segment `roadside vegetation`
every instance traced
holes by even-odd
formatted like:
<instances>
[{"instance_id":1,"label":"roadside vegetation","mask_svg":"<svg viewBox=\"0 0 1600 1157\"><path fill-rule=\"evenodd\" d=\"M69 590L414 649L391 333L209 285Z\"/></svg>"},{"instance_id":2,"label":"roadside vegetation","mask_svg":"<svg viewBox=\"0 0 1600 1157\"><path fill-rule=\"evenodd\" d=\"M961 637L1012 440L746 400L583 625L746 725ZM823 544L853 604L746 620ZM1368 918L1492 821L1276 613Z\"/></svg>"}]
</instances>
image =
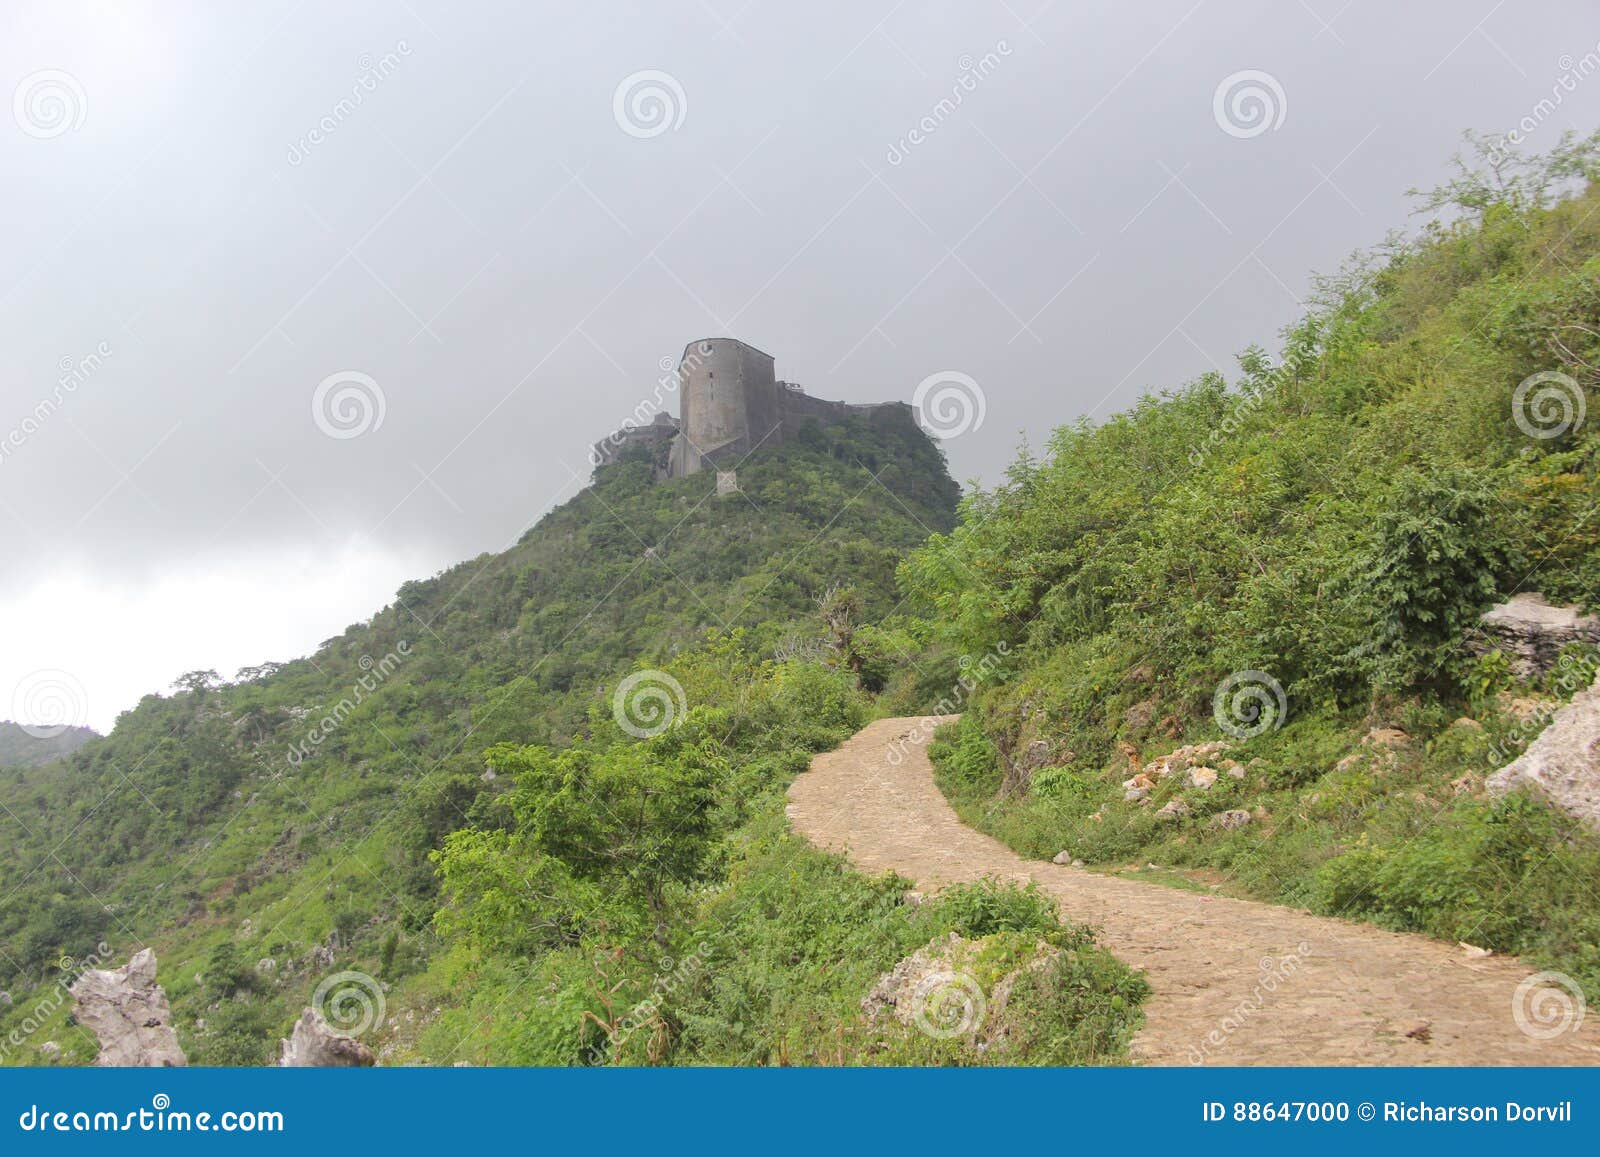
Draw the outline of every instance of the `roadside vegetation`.
<instances>
[{"instance_id":1,"label":"roadside vegetation","mask_svg":"<svg viewBox=\"0 0 1600 1157\"><path fill-rule=\"evenodd\" d=\"M1286 336L1280 356L1246 350L1235 383L1212 374L1103 423L1058 429L1041 457L1020 456L1002 485L966 496L960 526L914 552L901 571L908 590L931 606L943 645L974 654L1005 641L1014 660L934 748L941 785L964 817L1028 855L1050 858L1063 849L1101 870L1148 872L1152 862L1199 884L1526 956L1572 975L1600 999L1600 844L1582 824L1526 797L1487 798L1483 780L1527 745L1548 710L1594 679L1596 652L1575 643L1548 674L1519 682L1510 659L1476 628L1481 612L1519 590L1593 610L1600 602L1600 425L1579 419L1600 378L1600 163L1593 138L1524 164L1462 164L1458 178L1423 202L1437 217L1409 241L1393 240L1321 284L1312 309ZM1221 743L1231 749L1205 752L1165 776L1155 760L1187 745Z\"/></svg>"}]
</instances>

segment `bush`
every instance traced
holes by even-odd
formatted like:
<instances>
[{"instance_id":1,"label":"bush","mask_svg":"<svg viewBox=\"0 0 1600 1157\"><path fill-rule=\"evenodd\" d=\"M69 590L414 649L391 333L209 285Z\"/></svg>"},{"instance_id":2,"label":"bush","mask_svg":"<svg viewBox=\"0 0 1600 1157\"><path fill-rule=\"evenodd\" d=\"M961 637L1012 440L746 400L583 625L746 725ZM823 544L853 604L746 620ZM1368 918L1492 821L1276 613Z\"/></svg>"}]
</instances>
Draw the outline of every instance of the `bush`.
<instances>
[{"instance_id":1,"label":"bush","mask_svg":"<svg viewBox=\"0 0 1600 1157\"><path fill-rule=\"evenodd\" d=\"M1024 972L1015 983L1004 1014L1005 1047L1014 1063L1049 1066L1103 1064L1126 1058L1127 1043L1144 1021L1138 1007L1151 990L1143 975L1130 970L1105 951L1092 947L1063 952L1048 968Z\"/></svg>"},{"instance_id":2,"label":"bush","mask_svg":"<svg viewBox=\"0 0 1600 1157\"><path fill-rule=\"evenodd\" d=\"M940 894L940 919L947 928L968 939L976 939L1003 932L1031 932L1055 942L1088 943L1087 930L1076 927L1068 931L1060 924L1056 902L1030 881L1026 886L985 878L972 883L952 885Z\"/></svg>"},{"instance_id":3,"label":"bush","mask_svg":"<svg viewBox=\"0 0 1600 1157\"><path fill-rule=\"evenodd\" d=\"M943 725L936 730L928 748L929 757L935 767L940 786L953 796L986 796L998 790L1002 776L999 749L985 732L977 717L969 712L956 722Z\"/></svg>"},{"instance_id":4,"label":"bush","mask_svg":"<svg viewBox=\"0 0 1600 1157\"><path fill-rule=\"evenodd\" d=\"M1452 468L1425 474L1411 469L1401 474L1379 508L1376 556L1364 581L1378 607L1378 685L1397 690L1435 677L1457 656L1460 640L1479 612L1489 605L1514 564L1509 538L1501 526L1501 501L1494 487L1481 475ZM1464 681L1466 669L1456 671Z\"/></svg>"},{"instance_id":5,"label":"bush","mask_svg":"<svg viewBox=\"0 0 1600 1157\"><path fill-rule=\"evenodd\" d=\"M229 998L206 1013L206 1030L196 1035L194 1045L188 1050L191 1063L210 1066L262 1066L274 1063L279 1034L282 1008L275 1002L234 1000Z\"/></svg>"}]
</instances>

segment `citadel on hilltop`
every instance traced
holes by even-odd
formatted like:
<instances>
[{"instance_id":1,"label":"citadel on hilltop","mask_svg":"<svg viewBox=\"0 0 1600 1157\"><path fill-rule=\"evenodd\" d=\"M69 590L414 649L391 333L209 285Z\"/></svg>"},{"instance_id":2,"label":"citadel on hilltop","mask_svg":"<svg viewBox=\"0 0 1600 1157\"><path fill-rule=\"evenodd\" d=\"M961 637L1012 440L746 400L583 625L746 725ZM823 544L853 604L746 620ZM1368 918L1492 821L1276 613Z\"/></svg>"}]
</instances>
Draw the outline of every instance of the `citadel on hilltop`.
<instances>
[{"instance_id":1,"label":"citadel on hilltop","mask_svg":"<svg viewBox=\"0 0 1600 1157\"><path fill-rule=\"evenodd\" d=\"M682 394L680 419L663 412L656 412L649 424L628 424L595 445L591 458L596 466L608 464L633 446L668 447L662 472L667 477L682 477L712 468L731 469L738 461L759 448L793 440L808 419L825 426L859 414L873 421L916 423L911 406L902 402L854 404L811 397L797 385L776 379L774 357L733 338L707 338L688 344L675 372L675 388Z\"/></svg>"}]
</instances>

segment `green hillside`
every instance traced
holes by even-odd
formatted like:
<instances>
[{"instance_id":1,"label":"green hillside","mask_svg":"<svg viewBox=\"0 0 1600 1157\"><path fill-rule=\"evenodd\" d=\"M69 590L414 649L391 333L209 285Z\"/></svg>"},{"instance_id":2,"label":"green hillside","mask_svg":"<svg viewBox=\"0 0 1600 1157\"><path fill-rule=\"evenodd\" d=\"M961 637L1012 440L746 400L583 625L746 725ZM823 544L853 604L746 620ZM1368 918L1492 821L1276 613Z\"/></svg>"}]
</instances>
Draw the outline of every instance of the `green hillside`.
<instances>
[{"instance_id":1,"label":"green hillside","mask_svg":"<svg viewBox=\"0 0 1600 1157\"><path fill-rule=\"evenodd\" d=\"M709 474L655 484L644 456L600 468L591 487L541 520L515 548L403 586L393 604L302 659L245 670L233 682L200 670L122 716L107 739L47 768L0 775L0 801L25 831L0 867L0 988L14 995L0 1028L32 1027L10 1063L38 1063L37 1042L56 1038L68 1063L91 1060L95 1046L59 1009L30 1021L55 984L57 957L121 959L145 942L156 947L187 1051L196 1063L264 1064L320 980L345 968L374 975L396 1007L419 999L451 1009L428 1042L395 1041L408 1060L578 1064L620 1058L622 1042L595 1028L597 960L613 960L608 990L697 932L707 902L730 902L733 875L767 876L730 922L755 921L787 872L809 874L810 920L853 940L861 990L840 991L799 960L775 961L750 983L795 985L791 999L810 1016L857 1001L876 974L941 930L979 928L993 906L1013 903L1052 937L1062 936L1034 898L974 895L970 914L901 904L902 883L861 881L781 832L780 791L813 751L839 742L868 716L870 694L890 680L909 637L893 629L896 564L928 532L951 528L958 492L935 445L916 428L854 421L804 428L796 440L740 464L740 494L717 497ZM686 1058L736 1060L753 1049L789 1048L766 1021L731 1009L721 1029L681 1043ZM566 976L563 1001L544 1018L487 1014L534 976ZM1122 1012L1087 1029L1086 1048L1114 1054L1126 1025ZM621 712L612 703L635 666L644 680ZM651 710L665 707L679 726L653 736ZM1109 960L1095 964L1120 988L1135 982ZM753 922L736 935L764 938L772 929ZM732 953L755 962L768 945Z\"/></svg>"},{"instance_id":2,"label":"green hillside","mask_svg":"<svg viewBox=\"0 0 1600 1157\"><path fill-rule=\"evenodd\" d=\"M1584 409L1600 379L1600 171L1594 139L1523 167L1472 170L1424 203L1445 215L1410 242L1395 242L1321 284L1313 310L1289 332L1281 358L1247 350L1235 384L1212 374L1105 422L1058 429L1041 458L1019 457L1003 485L966 497L961 526L914 553L903 573L909 590L931 603L948 643L972 651L1007 642L1016 661L941 744L942 785L967 818L1032 856L1067 850L1091 864L1140 871L1525 955L1563 969L1600 995L1600 848L1590 832L1539 803L1485 798L1482 782L1539 731L1517 722L1534 705L1553 706L1593 679L1597 655L1579 644L1536 686L1517 684L1505 655L1469 645L1479 613L1518 590L1592 608L1600 604L1600 427ZM1243 764L1208 788L1179 775L1124 787L1147 763L1187 742L1232 742L1199 762Z\"/></svg>"},{"instance_id":3,"label":"green hillside","mask_svg":"<svg viewBox=\"0 0 1600 1157\"><path fill-rule=\"evenodd\" d=\"M1600 382L1600 136L1524 164L1465 162L1453 183L1421 202L1429 221L1324 279L1277 357L1247 349L1234 382L1211 374L1105 421L1061 427L995 486L959 496L937 447L917 430L852 421L807 430L739 465L740 493L717 497L709 475L656 483L645 451L599 470L590 488L540 520L515 547L402 587L394 603L305 658L221 677L199 670L120 717L112 734L51 765L0 769L0 804L19 831L0 873L0 1061L37 1064L45 1038L82 1064L95 1048L58 1005L39 1013L61 956L123 958L141 943L155 946L188 1055L199 1064L263 1064L318 986L357 973L345 1021L393 1064L693 1064L1120 1063L1146 984L1032 889L976 884L921 901L902 879L864 877L790 833L782 793L811 760L876 716L963 710L934 746L941 786L968 822L1041 859L1066 851L1095 870L1269 899L1525 956L1571 974L1600 1000L1600 841L1574 821L1529 798L1489 799L1483 780L1531 737L1519 718L1551 710L1600 664L1595 648L1570 647L1557 671L1528 683L1474 630L1481 611L1518 590L1600 606L1600 431L1580 414ZM863 1007L878 976L951 932L969 940L976 974L1017 981L984 1046L875 1020ZM1144 770L1186 744L1214 778Z\"/></svg>"}]
</instances>

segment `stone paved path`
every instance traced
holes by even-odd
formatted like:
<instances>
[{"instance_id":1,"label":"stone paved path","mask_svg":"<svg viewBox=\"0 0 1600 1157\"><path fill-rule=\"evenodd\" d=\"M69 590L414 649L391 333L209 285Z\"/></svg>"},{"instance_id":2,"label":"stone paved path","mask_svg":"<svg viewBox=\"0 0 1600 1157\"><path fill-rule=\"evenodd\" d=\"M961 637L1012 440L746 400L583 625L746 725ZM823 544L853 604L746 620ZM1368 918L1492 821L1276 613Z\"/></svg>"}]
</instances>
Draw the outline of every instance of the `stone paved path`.
<instances>
[{"instance_id":1,"label":"stone paved path","mask_svg":"<svg viewBox=\"0 0 1600 1157\"><path fill-rule=\"evenodd\" d=\"M819 755L790 788L789 816L795 829L817 845L846 853L863 871L894 871L929 889L986 876L1036 882L1059 902L1064 917L1094 926L1102 945L1146 974L1155 991L1145 1005L1146 1025L1134 1042L1134 1059L1149 1064L1600 1065L1600 1013L1546 1041L1521 1030L1512 1010L1519 984L1535 970L1508 956L1471 959L1456 945L1253 901L1200 894L1021 858L1003 844L962 824L933 782L931 767L913 729L923 720L899 718L875 721L835 751ZM1562 1010L1556 992L1542 990L1524 1018L1536 1030L1560 1025ZM891 748L904 754L899 764L890 762Z\"/></svg>"}]
</instances>

